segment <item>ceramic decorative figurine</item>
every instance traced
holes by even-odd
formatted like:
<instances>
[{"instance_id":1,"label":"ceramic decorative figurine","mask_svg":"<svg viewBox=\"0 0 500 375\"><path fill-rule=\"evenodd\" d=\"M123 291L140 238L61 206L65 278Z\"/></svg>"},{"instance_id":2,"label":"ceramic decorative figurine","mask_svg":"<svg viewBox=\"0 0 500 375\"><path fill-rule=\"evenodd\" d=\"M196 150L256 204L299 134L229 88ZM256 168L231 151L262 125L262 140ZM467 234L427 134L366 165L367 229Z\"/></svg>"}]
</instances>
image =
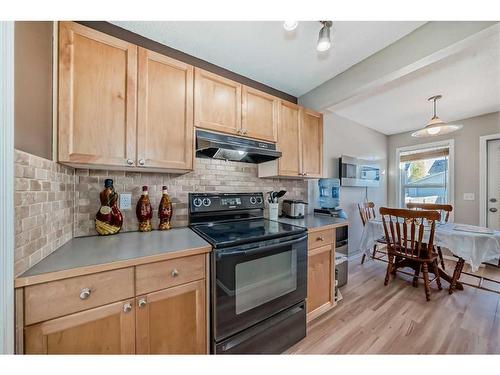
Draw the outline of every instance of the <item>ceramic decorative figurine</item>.
<instances>
[{"instance_id":1,"label":"ceramic decorative figurine","mask_svg":"<svg viewBox=\"0 0 500 375\"><path fill-rule=\"evenodd\" d=\"M151 225L152 213L153 215L151 204L149 199L148 188L147 186L143 186L142 189L143 193L137 203L136 210L136 215L139 223L138 230L142 232L148 232L152 230L152 223Z\"/></svg>"},{"instance_id":2,"label":"ceramic decorative figurine","mask_svg":"<svg viewBox=\"0 0 500 375\"><path fill-rule=\"evenodd\" d=\"M168 194L167 186L163 186L162 191L163 191L161 200L159 206L158 212L158 216L160 220L159 226L159 230L167 230L171 228L171 220L173 212L172 202Z\"/></svg>"},{"instance_id":3,"label":"ceramic decorative figurine","mask_svg":"<svg viewBox=\"0 0 500 375\"><path fill-rule=\"evenodd\" d=\"M114 189L113 183L113 179L105 179L105 189L100 194L100 198L101 206L95 217L95 230L101 235L109 235L118 233L121 229L123 224L123 217L117 205L118 195Z\"/></svg>"}]
</instances>

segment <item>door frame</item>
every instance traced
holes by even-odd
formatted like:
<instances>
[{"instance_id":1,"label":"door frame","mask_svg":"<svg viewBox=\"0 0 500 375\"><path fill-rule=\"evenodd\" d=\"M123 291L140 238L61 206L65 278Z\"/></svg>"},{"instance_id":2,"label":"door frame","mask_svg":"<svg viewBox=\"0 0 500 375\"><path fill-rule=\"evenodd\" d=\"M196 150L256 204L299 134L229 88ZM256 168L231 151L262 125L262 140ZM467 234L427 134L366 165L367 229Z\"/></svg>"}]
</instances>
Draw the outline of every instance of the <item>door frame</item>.
<instances>
[{"instance_id":1,"label":"door frame","mask_svg":"<svg viewBox=\"0 0 500 375\"><path fill-rule=\"evenodd\" d=\"M14 21L1 21L0 26L0 110L1 115L0 136L0 208L0 250L0 290L0 353L9 354L14 354L14 203L14 92Z\"/></svg>"},{"instance_id":2,"label":"door frame","mask_svg":"<svg viewBox=\"0 0 500 375\"><path fill-rule=\"evenodd\" d=\"M479 139L480 160L479 171L480 175L479 178L480 182L479 197L479 208L480 226L486 227L487 222L486 218L487 212L486 208L487 180L487 142L491 140L500 139L500 133L490 134L491 135L481 136Z\"/></svg>"}]
</instances>

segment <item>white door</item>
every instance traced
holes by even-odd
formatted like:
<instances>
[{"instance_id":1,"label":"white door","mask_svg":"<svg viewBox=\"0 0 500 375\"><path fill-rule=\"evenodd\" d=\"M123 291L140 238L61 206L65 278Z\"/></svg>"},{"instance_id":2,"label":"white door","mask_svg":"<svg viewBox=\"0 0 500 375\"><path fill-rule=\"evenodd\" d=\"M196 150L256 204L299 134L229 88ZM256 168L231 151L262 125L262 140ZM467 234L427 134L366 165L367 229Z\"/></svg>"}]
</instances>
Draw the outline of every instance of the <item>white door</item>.
<instances>
[{"instance_id":1,"label":"white door","mask_svg":"<svg viewBox=\"0 0 500 375\"><path fill-rule=\"evenodd\" d=\"M500 230L500 139L496 139L487 141L487 202L486 206L487 210L487 226L492 229L496 230Z\"/></svg>"}]
</instances>

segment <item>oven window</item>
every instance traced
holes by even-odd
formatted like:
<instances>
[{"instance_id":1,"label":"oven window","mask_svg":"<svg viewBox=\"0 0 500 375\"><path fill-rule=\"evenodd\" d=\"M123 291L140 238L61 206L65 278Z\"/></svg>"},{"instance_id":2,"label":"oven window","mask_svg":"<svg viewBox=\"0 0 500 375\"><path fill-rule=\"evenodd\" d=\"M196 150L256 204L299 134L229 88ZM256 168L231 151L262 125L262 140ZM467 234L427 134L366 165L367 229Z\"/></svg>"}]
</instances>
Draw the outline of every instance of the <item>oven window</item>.
<instances>
[{"instance_id":1,"label":"oven window","mask_svg":"<svg viewBox=\"0 0 500 375\"><path fill-rule=\"evenodd\" d=\"M240 314L245 312L265 303L294 291L297 287L297 257L296 250L290 250L280 253L237 264L235 271L236 292L235 301L236 314Z\"/></svg>"}]
</instances>

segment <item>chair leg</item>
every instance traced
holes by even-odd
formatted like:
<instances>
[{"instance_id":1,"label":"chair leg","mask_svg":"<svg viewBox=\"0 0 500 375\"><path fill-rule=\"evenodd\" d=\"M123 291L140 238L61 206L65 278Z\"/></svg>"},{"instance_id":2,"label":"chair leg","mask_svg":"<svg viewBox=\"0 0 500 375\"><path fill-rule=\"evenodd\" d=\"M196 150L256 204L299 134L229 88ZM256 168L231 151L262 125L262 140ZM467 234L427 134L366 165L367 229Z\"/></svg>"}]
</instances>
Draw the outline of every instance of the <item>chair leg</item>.
<instances>
[{"instance_id":1,"label":"chair leg","mask_svg":"<svg viewBox=\"0 0 500 375\"><path fill-rule=\"evenodd\" d=\"M438 260L436 259L433 264L434 272L435 272L436 282L437 285L439 290L442 290L442 287L440 279L439 272Z\"/></svg>"},{"instance_id":2,"label":"chair leg","mask_svg":"<svg viewBox=\"0 0 500 375\"><path fill-rule=\"evenodd\" d=\"M418 287L418 278L421 268L421 264L418 264L416 268L415 267L415 271L412 284L414 288L415 287Z\"/></svg>"},{"instance_id":3,"label":"chair leg","mask_svg":"<svg viewBox=\"0 0 500 375\"><path fill-rule=\"evenodd\" d=\"M427 301L430 301L430 286L428 270L428 265L427 263L423 263L422 265L423 271L424 283L426 298Z\"/></svg>"},{"instance_id":4,"label":"chair leg","mask_svg":"<svg viewBox=\"0 0 500 375\"><path fill-rule=\"evenodd\" d=\"M440 262L443 270L445 270L445 266L443 256L442 251L440 246L437 246L437 250L439 257Z\"/></svg>"},{"instance_id":5,"label":"chair leg","mask_svg":"<svg viewBox=\"0 0 500 375\"><path fill-rule=\"evenodd\" d=\"M386 274L384 284L386 286L388 285L391 272L392 272L393 262L393 256L388 256L388 262Z\"/></svg>"},{"instance_id":6,"label":"chair leg","mask_svg":"<svg viewBox=\"0 0 500 375\"><path fill-rule=\"evenodd\" d=\"M373 248L372 257L374 260L376 255L377 249L377 244L375 244Z\"/></svg>"},{"instance_id":7,"label":"chair leg","mask_svg":"<svg viewBox=\"0 0 500 375\"><path fill-rule=\"evenodd\" d=\"M365 259L366 255L367 254L363 254L362 256L361 265L364 264Z\"/></svg>"}]
</instances>

